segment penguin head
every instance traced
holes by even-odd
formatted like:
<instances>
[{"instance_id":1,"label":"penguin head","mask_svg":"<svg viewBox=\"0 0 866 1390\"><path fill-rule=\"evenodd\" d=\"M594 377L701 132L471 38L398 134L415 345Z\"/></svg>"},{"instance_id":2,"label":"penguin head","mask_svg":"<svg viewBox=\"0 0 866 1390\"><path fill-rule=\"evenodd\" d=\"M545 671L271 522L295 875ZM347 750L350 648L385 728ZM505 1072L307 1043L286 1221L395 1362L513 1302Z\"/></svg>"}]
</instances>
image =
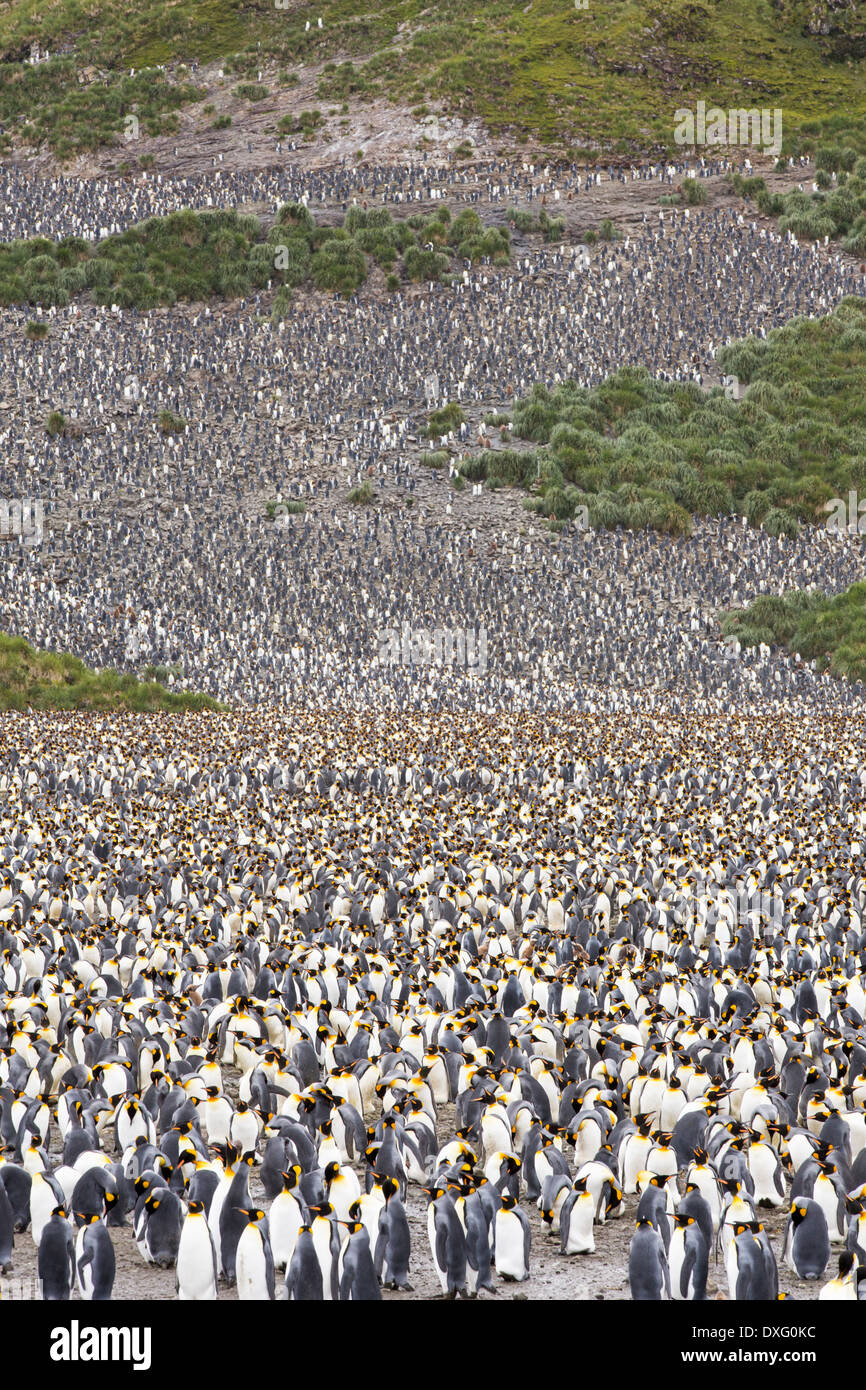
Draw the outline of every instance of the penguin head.
<instances>
[{"instance_id":1,"label":"penguin head","mask_svg":"<svg viewBox=\"0 0 866 1390\"><path fill-rule=\"evenodd\" d=\"M197 1216L202 1215L205 1209L203 1201L195 1200L189 1203L188 1211L190 1215Z\"/></svg>"},{"instance_id":2,"label":"penguin head","mask_svg":"<svg viewBox=\"0 0 866 1390\"><path fill-rule=\"evenodd\" d=\"M302 1172L300 1165L293 1165L289 1170L281 1172L283 1183L283 1190L287 1192L292 1190L298 1185Z\"/></svg>"}]
</instances>

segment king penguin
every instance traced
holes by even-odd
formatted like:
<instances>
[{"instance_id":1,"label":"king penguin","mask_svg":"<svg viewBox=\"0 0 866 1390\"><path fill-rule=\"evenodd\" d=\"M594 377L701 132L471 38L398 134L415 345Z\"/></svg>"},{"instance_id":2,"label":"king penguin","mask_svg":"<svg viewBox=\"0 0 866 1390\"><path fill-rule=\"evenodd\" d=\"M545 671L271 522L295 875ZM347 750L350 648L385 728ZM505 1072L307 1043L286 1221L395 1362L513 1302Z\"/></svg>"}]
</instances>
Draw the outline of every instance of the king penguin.
<instances>
[{"instance_id":1,"label":"king penguin","mask_svg":"<svg viewBox=\"0 0 866 1390\"><path fill-rule=\"evenodd\" d=\"M200 1200L192 1200L182 1227L178 1249L176 1265L176 1283L178 1298L182 1301L212 1301L217 1299L217 1264L212 1235L208 1224L204 1203Z\"/></svg>"},{"instance_id":2,"label":"king penguin","mask_svg":"<svg viewBox=\"0 0 866 1390\"><path fill-rule=\"evenodd\" d=\"M636 1229L629 1246L629 1282L632 1299L636 1301L661 1301L671 1296L669 1268L662 1239L649 1218L642 1218L636 1222Z\"/></svg>"},{"instance_id":3,"label":"king penguin","mask_svg":"<svg viewBox=\"0 0 866 1390\"><path fill-rule=\"evenodd\" d=\"M344 1222L349 1235L340 1252L338 1277L339 1299L343 1301L381 1301L382 1296L371 1252L369 1235L363 1223L356 1221Z\"/></svg>"},{"instance_id":4,"label":"king penguin","mask_svg":"<svg viewBox=\"0 0 866 1390\"><path fill-rule=\"evenodd\" d=\"M800 1278L809 1280L821 1278L830 1258L830 1241L825 1214L818 1203L809 1198L799 1197L793 1202L786 1227L783 1245L786 1261Z\"/></svg>"},{"instance_id":5,"label":"king penguin","mask_svg":"<svg viewBox=\"0 0 866 1390\"><path fill-rule=\"evenodd\" d=\"M77 1282L81 1298L88 1301L110 1301L115 1277L116 1264L114 1248L104 1220L94 1214L75 1213L80 1225L76 1242L75 1258Z\"/></svg>"},{"instance_id":6,"label":"king penguin","mask_svg":"<svg viewBox=\"0 0 866 1390\"><path fill-rule=\"evenodd\" d=\"M41 1282L43 1298L50 1301L68 1300L71 1295L75 1271L75 1257L73 1232L62 1206L57 1206L43 1227L39 1242L37 1265L38 1276Z\"/></svg>"},{"instance_id":7,"label":"king penguin","mask_svg":"<svg viewBox=\"0 0 866 1390\"><path fill-rule=\"evenodd\" d=\"M264 1211L258 1208L250 1208L243 1213L247 1218L247 1223L238 1240L236 1256L236 1278L238 1299L242 1301L273 1301L275 1296L274 1264L269 1236L268 1221Z\"/></svg>"},{"instance_id":8,"label":"king penguin","mask_svg":"<svg viewBox=\"0 0 866 1390\"><path fill-rule=\"evenodd\" d=\"M704 1232L693 1214L679 1212L674 1218L674 1228L670 1241L668 1256L672 1299L676 1301L703 1301L706 1297L706 1286L709 1258L709 1247Z\"/></svg>"},{"instance_id":9,"label":"king penguin","mask_svg":"<svg viewBox=\"0 0 866 1390\"><path fill-rule=\"evenodd\" d=\"M522 1282L530 1278L530 1254L531 1234L528 1216L517 1204L511 1194L505 1194L494 1222L494 1257L496 1273L508 1281Z\"/></svg>"}]
</instances>

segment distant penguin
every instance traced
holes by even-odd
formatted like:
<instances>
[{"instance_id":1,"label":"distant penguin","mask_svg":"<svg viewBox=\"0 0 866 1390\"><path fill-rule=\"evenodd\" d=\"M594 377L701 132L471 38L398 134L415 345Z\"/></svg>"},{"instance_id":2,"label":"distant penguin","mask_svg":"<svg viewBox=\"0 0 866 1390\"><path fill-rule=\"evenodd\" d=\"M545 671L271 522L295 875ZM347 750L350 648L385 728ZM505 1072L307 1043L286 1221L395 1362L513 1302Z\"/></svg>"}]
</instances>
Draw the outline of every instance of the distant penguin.
<instances>
[{"instance_id":1,"label":"distant penguin","mask_svg":"<svg viewBox=\"0 0 866 1390\"><path fill-rule=\"evenodd\" d=\"M193 1200L190 1204L182 1227L176 1259L176 1288L179 1301L216 1301L218 1275L215 1251L203 1201Z\"/></svg>"}]
</instances>

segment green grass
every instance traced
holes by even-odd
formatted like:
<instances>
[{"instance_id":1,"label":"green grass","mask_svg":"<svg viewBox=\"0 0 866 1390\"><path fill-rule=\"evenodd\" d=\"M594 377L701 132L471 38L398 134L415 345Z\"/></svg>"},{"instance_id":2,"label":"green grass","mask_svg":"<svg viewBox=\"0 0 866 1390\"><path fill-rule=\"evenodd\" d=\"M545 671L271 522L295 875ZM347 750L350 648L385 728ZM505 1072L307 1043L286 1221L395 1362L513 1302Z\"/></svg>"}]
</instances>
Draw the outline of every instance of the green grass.
<instances>
[{"instance_id":1,"label":"green grass","mask_svg":"<svg viewBox=\"0 0 866 1390\"><path fill-rule=\"evenodd\" d=\"M372 485L369 481L365 481L347 493L347 500L351 505L362 506L368 506L374 503L376 499L376 494Z\"/></svg>"},{"instance_id":2,"label":"green grass","mask_svg":"<svg viewBox=\"0 0 866 1390\"><path fill-rule=\"evenodd\" d=\"M425 433L428 438L432 439L441 437L458 428L465 420L464 413L458 402L451 402L434 411L429 415Z\"/></svg>"},{"instance_id":3,"label":"green grass","mask_svg":"<svg viewBox=\"0 0 866 1390\"><path fill-rule=\"evenodd\" d=\"M168 435L182 434L187 427L187 423L185 419L168 409L164 409L159 412L157 420L158 427L161 433Z\"/></svg>"},{"instance_id":4,"label":"green grass","mask_svg":"<svg viewBox=\"0 0 866 1390\"><path fill-rule=\"evenodd\" d=\"M467 480L526 489L526 508L553 521L566 521L586 506L591 527L653 528L673 534L689 533L692 515L741 514L774 535L796 535L801 522L826 523L826 502L866 483L866 300L850 296L822 319L796 319L762 339L749 338L721 350L718 365L746 388L741 400L730 399L720 387L706 394L696 384L659 382L641 367L625 367L591 390L567 381L550 390L542 384L512 406L512 434L539 447L483 451L465 458L459 467Z\"/></svg>"},{"instance_id":5,"label":"green grass","mask_svg":"<svg viewBox=\"0 0 866 1390\"><path fill-rule=\"evenodd\" d=\"M202 694L169 690L157 681L139 681L132 673L120 674L112 669L93 673L78 659L67 653L36 650L22 638L0 634L0 709L114 710L125 709L140 712L159 710L177 711L211 709L218 710L226 707Z\"/></svg>"},{"instance_id":6,"label":"green grass","mask_svg":"<svg viewBox=\"0 0 866 1390\"><path fill-rule=\"evenodd\" d=\"M781 596L761 595L745 608L728 612L722 617L721 628L725 637L736 637L746 649L762 643L770 647L781 646L807 660L816 662L819 670L828 670L835 676L851 680L866 681L866 582L860 581L839 595L832 596L816 591L792 591Z\"/></svg>"},{"instance_id":7,"label":"green grass","mask_svg":"<svg viewBox=\"0 0 866 1390\"><path fill-rule=\"evenodd\" d=\"M279 516L290 515L303 515L306 511L306 503L300 499L288 499L281 501L271 500L266 503L266 514L269 519L274 520Z\"/></svg>"},{"instance_id":8,"label":"green grass","mask_svg":"<svg viewBox=\"0 0 866 1390\"><path fill-rule=\"evenodd\" d=\"M384 96L414 106L431 104L483 120L494 133L556 149L626 151L673 147L674 111L703 99L710 105L782 107L787 131L827 118L831 107L854 116L866 114L863 6L837 12L827 36L816 32L828 0L609 0L579 11L567 0L491 0L476 6L457 0L381 0L371 9L354 0L306 0L281 11L269 0L155 0L134 7L115 0L11 0L0 15L0 120L10 129L47 143L63 158L79 149L118 140L125 114L135 109L153 126L170 119L177 106L196 99L184 74L153 72L155 64L221 60L227 72L248 76L265 61L296 69L323 63L318 99L336 101ZM22 61L34 37L56 54L65 45L72 51L30 70ZM97 69L97 79L79 86L77 73L88 66Z\"/></svg>"},{"instance_id":9,"label":"green grass","mask_svg":"<svg viewBox=\"0 0 866 1390\"><path fill-rule=\"evenodd\" d=\"M304 206L287 204L281 207L275 224L267 234L257 218L231 210L183 211L149 219L125 231L91 244L73 236L56 243L40 237L0 244L0 305L20 304L63 307L73 299L87 296L101 304L146 309L182 300L203 301L216 297L239 298L271 283L288 289L311 284L321 291L350 295L365 282L373 264L402 281L441 280L456 267L457 257L478 261L485 254L497 263L508 262L511 253L508 229L485 227L474 210L464 210L453 221L446 206L432 216L417 215L395 221L388 210L351 208L340 227L320 226Z\"/></svg>"}]
</instances>

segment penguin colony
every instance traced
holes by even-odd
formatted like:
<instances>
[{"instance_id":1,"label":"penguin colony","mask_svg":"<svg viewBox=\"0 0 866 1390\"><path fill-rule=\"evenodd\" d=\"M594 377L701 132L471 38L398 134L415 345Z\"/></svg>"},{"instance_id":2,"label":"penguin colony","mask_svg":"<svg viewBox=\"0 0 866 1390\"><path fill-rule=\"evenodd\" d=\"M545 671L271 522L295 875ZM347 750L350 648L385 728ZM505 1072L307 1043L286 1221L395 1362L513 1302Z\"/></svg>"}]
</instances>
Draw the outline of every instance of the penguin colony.
<instances>
[{"instance_id":1,"label":"penguin colony","mask_svg":"<svg viewBox=\"0 0 866 1390\"><path fill-rule=\"evenodd\" d=\"M834 592L862 576L859 549L815 532L777 541L730 518L700 523L689 541L593 532L538 545L492 529L483 507L410 462L428 371L480 421L540 379L597 382L627 360L703 386L723 342L829 309L866 286L860 265L724 209L666 210L578 266L568 246L520 249L509 267L468 266L459 283L337 303L310 295L274 330L267 298L138 315L78 303L51 312L48 339L24 343L28 310L3 310L2 406L24 404L0 419L0 489L45 500L44 544L2 543L0 629L74 652L95 667L177 661L187 682L239 705L231 716L0 715L0 1290L31 1277L45 1299L339 1300L507 1294L692 1299L859 1298L866 1255L866 907L863 693L765 650L723 657L712 610L813 581ZM101 236L181 206L275 207L297 197L332 215L368 198L409 211L439 203L573 205L600 182L671 184L690 169L677 165L585 172L496 163L469 171L405 166L266 171L114 184L0 173L0 235ZM377 633L402 628L488 628L490 668L380 666ZM424 502L414 513L351 513L340 501L358 479ZM304 497L308 512L280 530L263 523L264 497ZM50 407L67 411L72 433L32 445ZM154 416L168 405L190 421L183 437L161 436ZM470 448L468 421L448 445Z\"/></svg>"},{"instance_id":2,"label":"penguin colony","mask_svg":"<svg viewBox=\"0 0 866 1390\"><path fill-rule=\"evenodd\" d=\"M638 1299L859 1298L866 1259L865 723L862 716L694 716L355 716L327 712L112 717L7 715L0 720L0 1260L6 1275L37 1274L45 1299L164 1296L167 1277L179 1299L332 1300L536 1293L553 1269L562 1297L589 1290Z\"/></svg>"}]
</instances>

